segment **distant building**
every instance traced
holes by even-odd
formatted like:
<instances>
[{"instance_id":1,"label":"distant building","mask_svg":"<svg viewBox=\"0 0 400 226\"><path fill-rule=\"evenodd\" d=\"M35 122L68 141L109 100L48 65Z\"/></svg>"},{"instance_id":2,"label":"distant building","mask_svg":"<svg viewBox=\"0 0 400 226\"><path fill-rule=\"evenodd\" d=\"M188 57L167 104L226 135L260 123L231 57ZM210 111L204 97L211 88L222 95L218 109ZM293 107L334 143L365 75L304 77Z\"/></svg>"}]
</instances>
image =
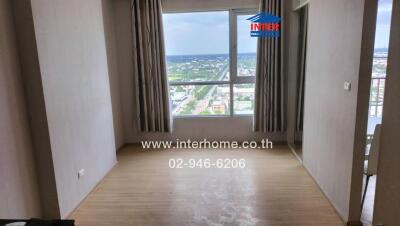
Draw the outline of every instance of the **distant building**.
<instances>
[{"instance_id":1,"label":"distant building","mask_svg":"<svg viewBox=\"0 0 400 226\"><path fill-rule=\"evenodd\" d=\"M226 104L222 101L214 101L211 106L213 112L223 114L225 114L227 108Z\"/></svg>"},{"instance_id":2,"label":"distant building","mask_svg":"<svg viewBox=\"0 0 400 226\"><path fill-rule=\"evenodd\" d=\"M254 94L254 88L239 88L235 87L234 89L234 93L237 94L239 94L243 96L253 96Z\"/></svg>"},{"instance_id":3,"label":"distant building","mask_svg":"<svg viewBox=\"0 0 400 226\"><path fill-rule=\"evenodd\" d=\"M172 96L171 94L171 100L174 102L179 102L184 100L184 98L185 100L187 96L186 92L174 92Z\"/></svg>"}]
</instances>

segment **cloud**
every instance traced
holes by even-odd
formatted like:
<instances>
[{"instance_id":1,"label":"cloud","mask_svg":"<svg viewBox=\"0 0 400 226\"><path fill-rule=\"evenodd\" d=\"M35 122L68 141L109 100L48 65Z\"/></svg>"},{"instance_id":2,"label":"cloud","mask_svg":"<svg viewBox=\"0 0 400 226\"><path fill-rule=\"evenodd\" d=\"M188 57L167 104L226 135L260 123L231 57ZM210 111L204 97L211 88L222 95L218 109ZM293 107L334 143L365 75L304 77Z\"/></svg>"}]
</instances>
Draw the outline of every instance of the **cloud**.
<instances>
[{"instance_id":1,"label":"cloud","mask_svg":"<svg viewBox=\"0 0 400 226\"><path fill-rule=\"evenodd\" d=\"M380 0L378 4L379 4L378 7L378 13L390 13L391 15L392 9L392 0Z\"/></svg>"},{"instance_id":2,"label":"cloud","mask_svg":"<svg viewBox=\"0 0 400 226\"><path fill-rule=\"evenodd\" d=\"M385 5L379 6L378 9L378 13L391 13L392 11L392 5L386 4Z\"/></svg>"},{"instance_id":3,"label":"cloud","mask_svg":"<svg viewBox=\"0 0 400 226\"><path fill-rule=\"evenodd\" d=\"M201 54L205 54L228 53L229 49L229 15L226 11L224 12L187 13L165 14L164 17L164 25L166 48L167 55L180 55Z\"/></svg>"}]
</instances>

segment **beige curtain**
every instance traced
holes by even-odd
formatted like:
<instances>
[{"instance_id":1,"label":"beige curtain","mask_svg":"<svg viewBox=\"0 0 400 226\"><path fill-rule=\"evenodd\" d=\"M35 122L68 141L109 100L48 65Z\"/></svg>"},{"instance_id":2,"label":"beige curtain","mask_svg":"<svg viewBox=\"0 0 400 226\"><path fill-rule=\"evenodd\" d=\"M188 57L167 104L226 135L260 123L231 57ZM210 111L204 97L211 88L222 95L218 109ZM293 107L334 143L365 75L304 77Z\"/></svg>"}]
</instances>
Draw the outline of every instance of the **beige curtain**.
<instances>
[{"instance_id":1,"label":"beige curtain","mask_svg":"<svg viewBox=\"0 0 400 226\"><path fill-rule=\"evenodd\" d=\"M137 106L137 121L140 131L145 132L167 132L171 131L171 118L170 114L168 81L167 78L165 56L161 4L160 0L131 0L132 31L133 45L134 74L135 82L135 94Z\"/></svg>"},{"instance_id":2,"label":"beige curtain","mask_svg":"<svg viewBox=\"0 0 400 226\"><path fill-rule=\"evenodd\" d=\"M254 130L260 132L285 132L286 122L284 103L284 81L282 71L282 35L281 37L275 38L260 37L258 41L257 66L256 75L255 105L254 126ZM282 0L261 0L260 11L281 17L282 15Z\"/></svg>"}]
</instances>

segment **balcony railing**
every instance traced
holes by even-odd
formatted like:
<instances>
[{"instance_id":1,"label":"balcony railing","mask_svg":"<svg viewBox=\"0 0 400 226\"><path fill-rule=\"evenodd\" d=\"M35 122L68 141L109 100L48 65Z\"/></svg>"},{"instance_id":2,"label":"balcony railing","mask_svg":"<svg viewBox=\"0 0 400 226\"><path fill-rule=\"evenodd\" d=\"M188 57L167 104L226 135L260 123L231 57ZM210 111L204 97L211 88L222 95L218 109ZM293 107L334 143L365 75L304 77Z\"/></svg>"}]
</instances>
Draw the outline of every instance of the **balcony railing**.
<instances>
[{"instance_id":1,"label":"balcony railing","mask_svg":"<svg viewBox=\"0 0 400 226\"><path fill-rule=\"evenodd\" d=\"M384 96L385 85L386 77L373 77L371 81L371 90L370 94L369 111L369 116L372 117L382 117L383 106Z\"/></svg>"},{"instance_id":2,"label":"balcony railing","mask_svg":"<svg viewBox=\"0 0 400 226\"><path fill-rule=\"evenodd\" d=\"M374 117L381 118L382 116L384 98L384 94L386 77L386 73L387 57L385 57L375 56L373 60L373 72L371 82L370 100L369 105L369 115L370 117Z\"/></svg>"}]
</instances>

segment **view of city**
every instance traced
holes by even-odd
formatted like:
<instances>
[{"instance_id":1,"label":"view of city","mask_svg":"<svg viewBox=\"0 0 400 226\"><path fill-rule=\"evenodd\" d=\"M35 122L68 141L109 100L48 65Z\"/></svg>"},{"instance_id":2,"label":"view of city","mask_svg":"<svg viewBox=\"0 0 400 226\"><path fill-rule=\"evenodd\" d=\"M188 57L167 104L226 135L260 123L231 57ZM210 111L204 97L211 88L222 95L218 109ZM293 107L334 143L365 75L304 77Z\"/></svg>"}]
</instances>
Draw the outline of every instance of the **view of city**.
<instances>
[{"instance_id":1,"label":"view of city","mask_svg":"<svg viewBox=\"0 0 400 226\"><path fill-rule=\"evenodd\" d=\"M168 76L170 83L170 93L172 104L173 114L177 116L194 115L230 115L230 88L229 84L213 85L174 85L174 82L193 82L216 81L229 81L230 77L229 70L229 54L216 54L214 55L197 55L175 56L167 56L167 66ZM234 114L253 114L254 104L254 84L236 84L233 86L234 108ZM238 54L238 76L254 76L256 68L256 53L247 53L245 54Z\"/></svg>"},{"instance_id":2,"label":"view of city","mask_svg":"<svg viewBox=\"0 0 400 226\"><path fill-rule=\"evenodd\" d=\"M387 59L387 49L377 49L374 54L373 64L372 79L371 87L370 102L370 106L369 115L372 117L376 117L381 118L382 116L383 107L384 93L386 77Z\"/></svg>"},{"instance_id":3,"label":"view of city","mask_svg":"<svg viewBox=\"0 0 400 226\"><path fill-rule=\"evenodd\" d=\"M230 115L230 89L229 84L222 84L220 85L170 85L170 93L172 104L173 114L177 116L194 115ZM176 56L168 56L167 59L169 81L173 83L176 82L192 82L215 81L229 81L229 58L228 54L216 54L214 55L198 55ZM381 117L382 113L387 62L387 51L384 50L378 51L374 54L372 81L371 87L370 112L370 117ZM254 107L254 84L236 84L233 86L234 108L234 114L252 114ZM255 76L256 66L256 53L246 54L238 54L238 67L237 72L238 76Z\"/></svg>"},{"instance_id":4,"label":"view of city","mask_svg":"<svg viewBox=\"0 0 400 226\"><path fill-rule=\"evenodd\" d=\"M255 76L256 70L256 61L257 39L250 36L250 23L248 19L253 13L235 15L225 11L211 11L207 12L169 13L163 14L168 79L170 87L170 98L172 106L173 116L221 116L234 114L239 115L252 115L254 110L254 81L251 77ZM236 63L236 77L241 79L241 83L237 84L230 72L230 49L229 45L231 40L229 28L231 19L237 28L236 33L237 58Z\"/></svg>"}]
</instances>

